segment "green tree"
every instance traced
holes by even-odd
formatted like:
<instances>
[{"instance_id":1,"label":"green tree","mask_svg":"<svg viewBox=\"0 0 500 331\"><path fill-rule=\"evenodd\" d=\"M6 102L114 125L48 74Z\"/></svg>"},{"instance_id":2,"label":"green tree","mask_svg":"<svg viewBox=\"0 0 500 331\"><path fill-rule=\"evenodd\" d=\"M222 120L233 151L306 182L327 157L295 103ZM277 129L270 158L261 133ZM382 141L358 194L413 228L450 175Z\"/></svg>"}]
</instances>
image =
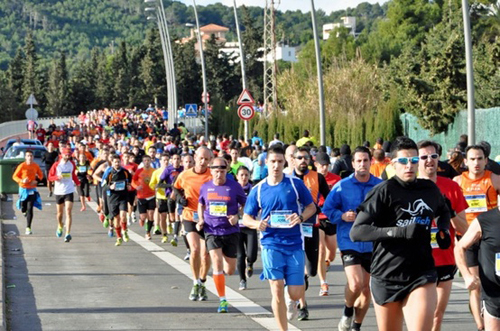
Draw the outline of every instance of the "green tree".
<instances>
[{"instance_id":1,"label":"green tree","mask_svg":"<svg viewBox=\"0 0 500 331\"><path fill-rule=\"evenodd\" d=\"M38 61L38 57L33 36L31 31L29 31L26 37L24 50L25 56L23 71L23 80L22 93L23 91L22 99L26 101L32 92L39 100L41 96L40 93L40 89Z\"/></svg>"},{"instance_id":2,"label":"green tree","mask_svg":"<svg viewBox=\"0 0 500 331\"><path fill-rule=\"evenodd\" d=\"M9 88L15 96L15 106L19 105L26 100L22 100L23 94L22 90L23 84L23 80L24 56L21 48L19 47L16 52L15 56L10 62L8 68L6 77L8 86Z\"/></svg>"},{"instance_id":3,"label":"green tree","mask_svg":"<svg viewBox=\"0 0 500 331\"><path fill-rule=\"evenodd\" d=\"M121 41L117 53L117 54L112 57L111 68L111 74L114 80L113 93L112 106L116 108L129 106L129 100L130 84L131 80L130 75L130 71L127 47L126 41Z\"/></svg>"},{"instance_id":4,"label":"green tree","mask_svg":"<svg viewBox=\"0 0 500 331\"><path fill-rule=\"evenodd\" d=\"M47 93L47 108L46 112L53 116L69 115L68 102L68 73L66 63L66 56L64 52L61 52L59 58L54 60L51 68L49 72L49 87Z\"/></svg>"}]
</instances>

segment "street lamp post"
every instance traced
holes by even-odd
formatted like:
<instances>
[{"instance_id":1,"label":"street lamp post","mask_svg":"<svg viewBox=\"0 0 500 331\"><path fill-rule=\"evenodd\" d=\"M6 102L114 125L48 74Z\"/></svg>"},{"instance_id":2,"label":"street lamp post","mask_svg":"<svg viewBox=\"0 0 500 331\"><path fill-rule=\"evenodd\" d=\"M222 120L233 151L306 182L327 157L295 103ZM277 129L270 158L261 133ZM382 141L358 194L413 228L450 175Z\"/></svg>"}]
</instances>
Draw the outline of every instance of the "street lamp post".
<instances>
[{"instance_id":1,"label":"street lamp post","mask_svg":"<svg viewBox=\"0 0 500 331\"><path fill-rule=\"evenodd\" d=\"M236 0L233 0L234 8L235 21L238 39L239 44L240 56L241 69L242 81L242 86L244 91L247 87L246 84L245 63L245 57L243 48L243 44L240 30L238 17L237 12ZM248 138L248 122L246 119L244 122L244 138L246 142Z\"/></svg>"},{"instance_id":2,"label":"street lamp post","mask_svg":"<svg viewBox=\"0 0 500 331\"><path fill-rule=\"evenodd\" d=\"M462 0L462 7L464 26L465 51L466 59L466 68L467 90L467 101L468 117L467 121L468 125L468 145L475 145L475 114L474 81L472 51L471 32L469 10L469 5L467 0Z\"/></svg>"},{"instance_id":3,"label":"street lamp post","mask_svg":"<svg viewBox=\"0 0 500 331\"><path fill-rule=\"evenodd\" d=\"M205 138L208 139L208 102L207 98L208 98L206 78L206 73L204 56L202 39L201 38L201 34L198 16L196 6L195 0L193 0L193 5L196 23L197 29L197 37L199 46L200 58L202 69L203 92L203 100L205 112Z\"/></svg>"},{"instance_id":4,"label":"street lamp post","mask_svg":"<svg viewBox=\"0 0 500 331\"><path fill-rule=\"evenodd\" d=\"M312 20L315 45L316 58L318 81L319 104L320 118L320 141L321 145L326 145L325 128L325 116L324 93L323 89L322 66L319 41L317 29L314 1L315 0L311 0L311 14Z\"/></svg>"},{"instance_id":5,"label":"street lamp post","mask_svg":"<svg viewBox=\"0 0 500 331\"><path fill-rule=\"evenodd\" d=\"M174 121L169 121L169 127L172 128L177 119L177 102L176 83L172 49L170 42L170 37L168 29L168 26L162 1L160 0L160 5L158 5L157 0L144 0L145 3L156 3L156 7L149 7L144 10L147 12L156 11L156 19L158 26L164 59L166 76L167 90L167 106L172 112ZM155 19L151 15L148 19Z\"/></svg>"}]
</instances>

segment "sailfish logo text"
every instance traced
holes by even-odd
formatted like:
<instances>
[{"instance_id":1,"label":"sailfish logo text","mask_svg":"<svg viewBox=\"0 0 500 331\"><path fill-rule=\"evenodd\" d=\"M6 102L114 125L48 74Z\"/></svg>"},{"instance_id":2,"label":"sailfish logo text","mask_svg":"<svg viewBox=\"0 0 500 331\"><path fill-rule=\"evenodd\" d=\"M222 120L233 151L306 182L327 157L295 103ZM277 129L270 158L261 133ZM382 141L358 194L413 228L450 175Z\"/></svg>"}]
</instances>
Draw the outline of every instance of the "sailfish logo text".
<instances>
[{"instance_id":1,"label":"sailfish logo text","mask_svg":"<svg viewBox=\"0 0 500 331\"><path fill-rule=\"evenodd\" d=\"M433 210L421 199L419 199L413 202L413 209L411 203L409 203L409 205L408 209L404 209L402 208L401 210L408 213L412 216L415 216L420 215L426 210L433 212Z\"/></svg>"}]
</instances>

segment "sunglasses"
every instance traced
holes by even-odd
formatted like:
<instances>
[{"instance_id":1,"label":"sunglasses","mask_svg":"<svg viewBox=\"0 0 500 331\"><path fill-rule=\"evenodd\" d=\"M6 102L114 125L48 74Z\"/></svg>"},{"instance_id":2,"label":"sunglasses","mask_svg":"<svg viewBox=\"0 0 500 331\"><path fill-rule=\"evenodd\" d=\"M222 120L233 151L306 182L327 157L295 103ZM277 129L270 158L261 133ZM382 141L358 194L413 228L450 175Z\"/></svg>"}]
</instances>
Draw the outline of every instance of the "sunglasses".
<instances>
[{"instance_id":1,"label":"sunglasses","mask_svg":"<svg viewBox=\"0 0 500 331\"><path fill-rule=\"evenodd\" d=\"M417 164L419 161L419 157L417 156L413 156L415 157L401 157L392 159L393 162L397 162L403 165L407 165L410 161L411 164Z\"/></svg>"},{"instance_id":2,"label":"sunglasses","mask_svg":"<svg viewBox=\"0 0 500 331\"><path fill-rule=\"evenodd\" d=\"M310 158L310 156L298 156L296 157L295 158L295 159L299 160L306 159L304 160L309 160Z\"/></svg>"},{"instance_id":3,"label":"sunglasses","mask_svg":"<svg viewBox=\"0 0 500 331\"><path fill-rule=\"evenodd\" d=\"M227 166L223 165L216 165L208 167L211 169L218 169L223 170L227 169Z\"/></svg>"},{"instance_id":4,"label":"sunglasses","mask_svg":"<svg viewBox=\"0 0 500 331\"><path fill-rule=\"evenodd\" d=\"M437 159L439 156L439 155L435 153L436 154L424 155L419 156L420 160L424 160L424 161L428 159L429 157L433 159Z\"/></svg>"}]
</instances>

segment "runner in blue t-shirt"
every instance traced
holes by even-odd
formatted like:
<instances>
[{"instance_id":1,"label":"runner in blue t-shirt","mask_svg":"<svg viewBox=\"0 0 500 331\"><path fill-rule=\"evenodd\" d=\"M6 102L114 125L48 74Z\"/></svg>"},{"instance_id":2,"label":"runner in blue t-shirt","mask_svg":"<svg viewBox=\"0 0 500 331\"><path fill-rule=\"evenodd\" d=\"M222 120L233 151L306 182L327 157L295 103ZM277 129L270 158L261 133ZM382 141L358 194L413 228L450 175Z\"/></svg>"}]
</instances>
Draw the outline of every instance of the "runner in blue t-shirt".
<instances>
[{"instance_id":1,"label":"runner in blue t-shirt","mask_svg":"<svg viewBox=\"0 0 500 331\"><path fill-rule=\"evenodd\" d=\"M260 279L268 279L271 287L273 313L281 330L288 330L284 292L284 286L287 285L289 295L293 303L304 294L304 271L305 265L303 231L300 223L308 219L316 213L316 207L309 191L300 179L284 175L283 170L285 162L284 151L281 146L272 146L268 151L266 161L269 171L268 177L253 188L248 197L244 210L244 225L261 231L261 238L263 270ZM261 220L255 220L261 211ZM297 310L296 305L293 305L292 309Z\"/></svg>"},{"instance_id":2,"label":"runner in blue t-shirt","mask_svg":"<svg viewBox=\"0 0 500 331\"><path fill-rule=\"evenodd\" d=\"M240 230L238 224L240 207L245 205L246 199L245 193L239 183L231 179L226 178L229 165L224 158L220 157L212 160L209 167L213 179L205 183L201 186L198 204L198 210L199 220L195 227L201 232L202 228L205 234L206 245L209 252L213 267L213 278L220 300L218 311L220 313L226 313L228 310L228 305L225 294L225 274L231 275L235 272L236 266L237 249L240 238L239 234Z\"/></svg>"}]
</instances>

